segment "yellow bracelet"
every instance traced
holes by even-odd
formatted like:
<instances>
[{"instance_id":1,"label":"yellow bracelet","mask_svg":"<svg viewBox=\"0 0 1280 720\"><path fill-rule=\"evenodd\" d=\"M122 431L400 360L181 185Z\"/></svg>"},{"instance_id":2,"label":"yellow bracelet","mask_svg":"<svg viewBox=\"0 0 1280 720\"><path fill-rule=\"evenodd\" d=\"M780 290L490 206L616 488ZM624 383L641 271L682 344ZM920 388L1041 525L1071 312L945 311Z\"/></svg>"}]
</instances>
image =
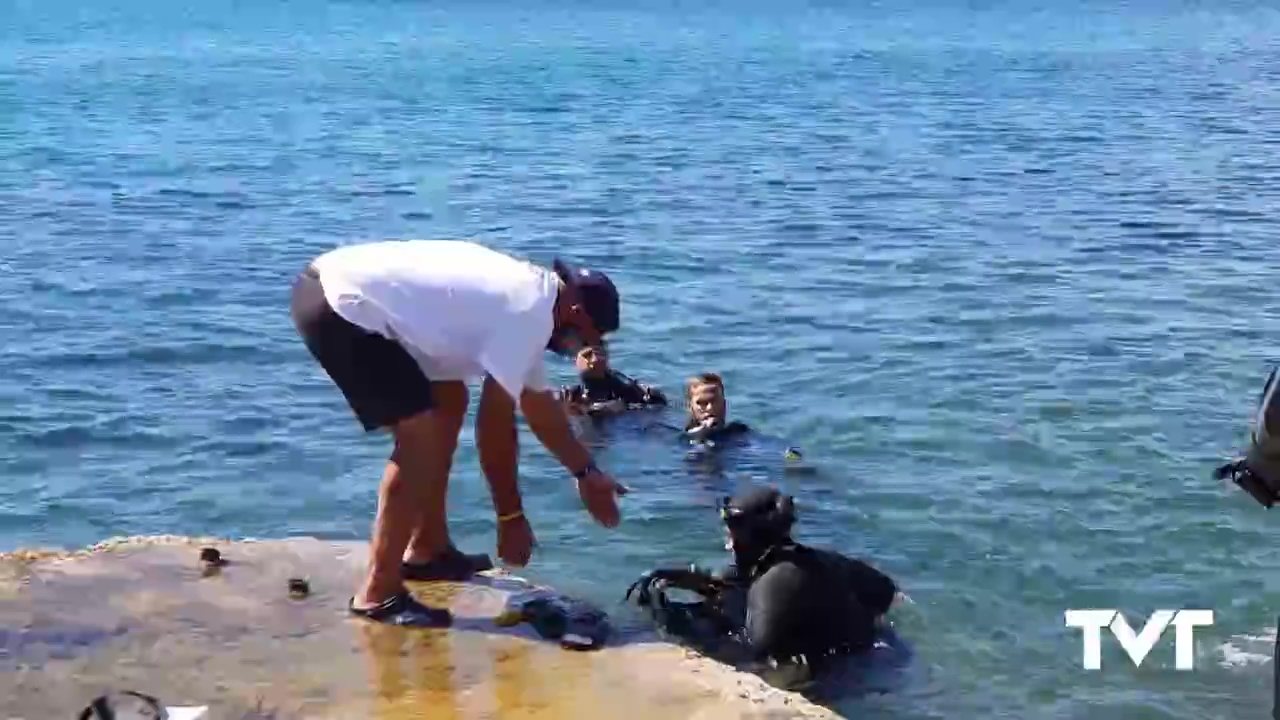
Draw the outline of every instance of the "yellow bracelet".
<instances>
[{"instance_id":1,"label":"yellow bracelet","mask_svg":"<svg viewBox=\"0 0 1280 720\"><path fill-rule=\"evenodd\" d=\"M498 523L504 523L519 518L523 516L523 511L519 510L505 515L498 516Z\"/></svg>"}]
</instances>

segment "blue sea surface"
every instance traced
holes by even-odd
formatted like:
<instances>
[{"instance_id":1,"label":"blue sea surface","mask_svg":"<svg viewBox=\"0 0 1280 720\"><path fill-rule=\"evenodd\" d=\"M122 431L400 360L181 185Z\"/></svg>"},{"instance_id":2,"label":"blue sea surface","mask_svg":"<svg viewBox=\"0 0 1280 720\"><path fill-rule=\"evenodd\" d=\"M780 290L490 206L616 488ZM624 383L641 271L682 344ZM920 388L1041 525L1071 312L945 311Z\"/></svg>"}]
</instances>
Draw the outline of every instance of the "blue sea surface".
<instances>
[{"instance_id":1,"label":"blue sea surface","mask_svg":"<svg viewBox=\"0 0 1280 720\"><path fill-rule=\"evenodd\" d=\"M1216 461L1239 447L1280 333L1280 8L1262 0L1097 2L713 2L182 0L0 2L0 548L85 545L115 534L367 537L388 438L364 434L295 335L287 313L290 282L310 258L336 245L392 237L470 237L543 262L560 253L611 272L624 298L614 364L676 397L685 376L710 369L726 377L731 414L802 449L821 474L776 478L799 502L802 539L866 557L894 576L914 601L896 616L917 655L891 692L841 700L849 718L1245 719L1268 713L1271 669L1258 654L1280 608L1280 520L1209 476ZM632 488L616 531L592 525L565 474L526 433L521 476L539 547L528 573L615 608L628 582L650 566L719 559L716 495L760 472L698 477L674 439L621 432L601 445L601 463ZM1136 626L1155 608L1212 607L1217 624L1197 633L1197 669L1175 673L1171 631L1137 670L1107 638L1102 671L1081 670L1079 632L1064 627L1064 609L1118 606ZM492 549L494 521L468 429L450 488L452 532L467 550Z\"/></svg>"}]
</instances>

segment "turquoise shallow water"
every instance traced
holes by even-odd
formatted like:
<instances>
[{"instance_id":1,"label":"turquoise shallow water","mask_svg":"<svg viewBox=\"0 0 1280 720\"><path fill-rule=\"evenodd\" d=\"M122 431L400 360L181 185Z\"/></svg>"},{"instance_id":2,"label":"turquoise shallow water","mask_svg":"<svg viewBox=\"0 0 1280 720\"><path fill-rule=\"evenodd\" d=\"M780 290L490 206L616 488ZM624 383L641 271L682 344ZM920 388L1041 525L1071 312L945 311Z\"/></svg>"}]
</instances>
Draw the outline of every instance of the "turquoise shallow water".
<instances>
[{"instance_id":1,"label":"turquoise shallow water","mask_svg":"<svg viewBox=\"0 0 1280 720\"><path fill-rule=\"evenodd\" d=\"M294 336L286 308L290 278L313 255L339 243L388 237L471 236L543 260L560 250L612 271L626 299L615 364L676 394L683 375L716 368L728 379L732 413L806 449L825 475L784 481L801 500L805 538L875 558L917 601L900 616L918 657L894 692L841 705L852 718L1258 718L1270 706L1270 668L1249 655L1278 612L1274 517L1207 478L1216 459L1239 444L1280 328L1275 271L1280 137L1280 13L1262 2L1037 5L978 3L603 4L486 2L14 2L0 6L0 501L0 547L85 544L115 534L365 537L386 440L362 434ZM673 445L622 436L602 451L603 463L633 487L621 529L593 528L565 478L527 438L523 487L542 547L528 573L612 603L635 573L659 563L718 557L712 502L728 481L690 480ZM1137 671L1110 644L1102 673L1079 670L1079 636L1063 628L1064 608L1120 606L1136 621L1157 607L1213 607L1219 622L1199 635L1197 671L1173 673L1172 632ZM468 437L451 489L454 534L470 548L492 545L490 512Z\"/></svg>"}]
</instances>

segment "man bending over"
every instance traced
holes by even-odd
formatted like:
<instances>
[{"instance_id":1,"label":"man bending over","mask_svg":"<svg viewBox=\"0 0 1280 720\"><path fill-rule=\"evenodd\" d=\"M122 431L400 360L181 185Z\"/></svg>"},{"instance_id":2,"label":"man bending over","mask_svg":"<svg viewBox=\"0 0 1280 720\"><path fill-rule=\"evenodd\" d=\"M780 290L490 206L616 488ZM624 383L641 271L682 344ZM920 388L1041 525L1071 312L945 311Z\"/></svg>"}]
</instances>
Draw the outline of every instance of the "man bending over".
<instances>
[{"instance_id":1,"label":"man bending over","mask_svg":"<svg viewBox=\"0 0 1280 720\"><path fill-rule=\"evenodd\" d=\"M449 612L424 606L411 597L403 582L451 569L464 575L477 558L461 555L449 540L445 512L448 477L468 404L467 380L484 375L476 432L482 470L488 479L497 519L499 556L515 566L528 563L534 538L523 511L517 480L517 404L536 437L574 477L583 504L599 524L613 528L621 519L616 498L627 490L598 468L572 432L565 411L546 381L542 352L574 353L582 345L599 345L603 335L619 328L619 296L607 275L554 262L554 269L543 268L471 242L413 240L378 242L341 247L317 257L294 281L290 315L308 350L333 381L366 431L389 429L394 444L379 491L367 574L349 603L350 613L374 621L421 627L441 627L452 623Z\"/></svg>"}]
</instances>

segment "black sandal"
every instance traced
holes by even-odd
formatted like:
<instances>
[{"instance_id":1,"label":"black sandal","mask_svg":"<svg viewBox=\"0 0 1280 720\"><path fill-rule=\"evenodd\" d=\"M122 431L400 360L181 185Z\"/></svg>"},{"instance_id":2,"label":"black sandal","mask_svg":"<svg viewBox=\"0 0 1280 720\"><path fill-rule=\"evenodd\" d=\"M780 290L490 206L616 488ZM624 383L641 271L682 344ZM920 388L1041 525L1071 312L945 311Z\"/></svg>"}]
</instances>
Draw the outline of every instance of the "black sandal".
<instances>
[{"instance_id":1,"label":"black sandal","mask_svg":"<svg viewBox=\"0 0 1280 720\"><path fill-rule=\"evenodd\" d=\"M406 580L423 582L428 581L461 581L469 579L476 573L493 569L494 565L488 554L466 554L451 546L442 553L428 561L420 563L402 562L402 575Z\"/></svg>"},{"instance_id":2,"label":"black sandal","mask_svg":"<svg viewBox=\"0 0 1280 720\"><path fill-rule=\"evenodd\" d=\"M352 615L372 621L390 625L424 628L446 628L452 625L452 616L449 611L426 606L414 599L410 593L403 592L375 606L364 608L357 608L354 604L354 597L350 599L348 609Z\"/></svg>"}]
</instances>

